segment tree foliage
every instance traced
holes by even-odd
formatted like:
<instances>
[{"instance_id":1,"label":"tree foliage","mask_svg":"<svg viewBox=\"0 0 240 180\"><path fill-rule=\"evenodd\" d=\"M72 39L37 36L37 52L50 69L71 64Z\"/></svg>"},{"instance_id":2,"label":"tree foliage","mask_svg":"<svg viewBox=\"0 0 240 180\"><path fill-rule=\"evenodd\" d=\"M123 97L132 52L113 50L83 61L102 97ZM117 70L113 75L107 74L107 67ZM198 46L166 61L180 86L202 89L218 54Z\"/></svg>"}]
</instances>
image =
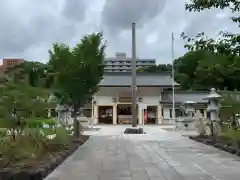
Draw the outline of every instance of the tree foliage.
<instances>
[{"instance_id":1,"label":"tree foliage","mask_svg":"<svg viewBox=\"0 0 240 180\"><path fill-rule=\"evenodd\" d=\"M175 75L175 80L181 85L182 89L203 90L208 90L213 87L219 89L223 89L227 88L229 90L240 89L240 57L235 55L235 57L224 55L218 55L208 51L190 51L183 56L179 58L174 61Z\"/></svg>"},{"instance_id":2,"label":"tree foliage","mask_svg":"<svg viewBox=\"0 0 240 180\"><path fill-rule=\"evenodd\" d=\"M67 104L74 108L74 117L79 109L83 105L92 98L92 95L96 92L98 88L98 84L102 78L104 69L103 62L105 55L105 49L106 45L102 42L103 38L102 33L94 33L87 36L83 37L79 43L75 47L71 48L67 45L62 43L57 43L53 44L52 50L49 51L50 56L50 60L48 64L50 65L55 74L55 87L57 90L56 95L62 100L62 104Z\"/></svg>"},{"instance_id":3,"label":"tree foliage","mask_svg":"<svg viewBox=\"0 0 240 180\"><path fill-rule=\"evenodd\" d=\"M232 115L235 114L240 114L240 95L238 91L230 91L232 92L228 91L224 91L220 92L220 93L222 97L221 96L221 100L220 102L223 109L227 109L227 112Z\"/></svg>"},{"instance_id":4,"label":"tree foliage","mask_svg":"<svg viewBox=\"0 0 240 180\"><path fill-rule=\"evenodd\" d=\"M0 128L7 128L12 134L13 139L15 139L17 133L21 133L24 129L27 121L37 117L47 117L47 113L48 103L44 100L48 97L48 93L39 88L30 86L25 84L21 84L20 82L15 82L10 79L1 86L0 106Z\"/></svg>"},{"instance_id":5,"label":"tree foliage","mask_svg":"<svg viewBox=\"0 0 240 180\"><path fill-rule=\"evenodd\" d=\"M219 33L220 37L220 38L216 40L211 38L205 37L204 33L198 33L195 38L189 37L183 33L182 34L183 39L186 39L188 43L184 46L186 47L190 50L207 50L214 53L224 55L236 56L240 56L240 36L239 32L237 33L223 32L223 31ZM186 4L186 10L193 11L204 11L205 9L218 8L223 9L230 8L233 13L233 17L230 18L240 27L240 18L239 14L240 8L240 1L238 0L191 0L190 2ZM236 16L234 16L234 13L236 13Z\"/></svg>"},{"instance_id":6,"label":"tree foliage","mask_svg":"<svg viewBox=\"0 0 240 180\"><path fill-rule=\"evenodd\" d=\"M167 72L171 73L172 69L172 65L170 64L161 64L157 65L154 65L150 66L137 69L137 72L143 72L158 73Z\"/></svg>"},{"instance_id":7,"label":"tree foliage","mask_svg":"<svg viewBox=\"0 0 240 180\"><path fill-rule=\"evenodd\" d=\"M1 115L11 115L14 109L15 109L15 113L21 117L27 118L27 117L38 114L39 114L39 108L43 109L40 111L46 111L47 105L45 105L48 94L47 92L41 89L29 86L23 85L15 84L11 82L7 82L9 83L5 83L4 87L2 87L1 92L2 93L1 98L0 105L2 110Z\"/></svg>"},{"instance_id":8,"label":"tree foliage","mask_svg":"<svg viewBox=\"0 0 240 180\"><path fill-rule=\"evenodd\" d=\"M238 117L240 113L240 95L239 91L221 91L220 93L222 97L221 98L220 102L221 106L220 111L220 115L221 119L225 122L229 122L232 124L227 124L233 127L235 127L238 125L239 125L236 119L237 115Z\"/></svg>"},{"instance_id":9,"label":"tree foliage","mask_svg":"<svg viewBox=\"0 0 240 180\"><path fill-rule=\"evenodd\" d=\"M2 128L6 128L10 129L13 134L13 137L15 137L15 130L21 128L25 126L27 120L39 118L47 118L47 108L52 107L52 103L47 102L48 97L51 91L43 88L41 82L40 84L40 79L41 75L39 72L33 75L35 75L32 80L31 77L30 79L32 70L34 69L38 70L46 66L42 64L37 62L23 62L25 63L15 66L11 67L5 70L0 79L0 86L1 84L0 91L1 89L0 96L0 125Z\"/></svg>"}]
</instances>

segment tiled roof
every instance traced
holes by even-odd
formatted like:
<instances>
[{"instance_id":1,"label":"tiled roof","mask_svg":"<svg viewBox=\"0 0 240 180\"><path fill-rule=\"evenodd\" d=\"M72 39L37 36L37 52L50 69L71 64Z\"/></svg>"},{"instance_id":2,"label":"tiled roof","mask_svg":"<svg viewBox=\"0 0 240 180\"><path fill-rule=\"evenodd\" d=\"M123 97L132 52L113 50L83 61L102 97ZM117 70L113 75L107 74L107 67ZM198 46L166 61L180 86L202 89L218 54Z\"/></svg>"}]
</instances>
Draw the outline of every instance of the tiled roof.
<instances>
[{"instance_id":1,"label":"tiled roof","mask_svg":"<svg viewBox=\"0 0 240 180\"><path fill-rule=\"evenodd\" d=\"M200 92L195 91L197 92L184 91L186 92L175 92L175 102L182 103L186 102L187 101L193 101L197 103L207 103L208 101L204 99L208 94L209 96L209 92L205 91L207 92L198 91ZM162 95L162 101L165 102L172 102L173 96L172 97L172 92L163 92Z\"/></svg>"},{"instance_id":2,"label":"tiled roof","mask_svg":"<svg viewBox=\"0 0 240 180\"><path fill-rule=\"evenodd\" d=\"M170 75L166 73L137 73L137 75L136 82L137 86L172 86L172 80ZM116 72L112 73L105 73L105 74L102 81L100 82L100 86L131 86L132 82L132 74L128 72L121 72L117 73ZM180 85L176 83L175 83L176 86Z\"/></svg>"}]
</instances>

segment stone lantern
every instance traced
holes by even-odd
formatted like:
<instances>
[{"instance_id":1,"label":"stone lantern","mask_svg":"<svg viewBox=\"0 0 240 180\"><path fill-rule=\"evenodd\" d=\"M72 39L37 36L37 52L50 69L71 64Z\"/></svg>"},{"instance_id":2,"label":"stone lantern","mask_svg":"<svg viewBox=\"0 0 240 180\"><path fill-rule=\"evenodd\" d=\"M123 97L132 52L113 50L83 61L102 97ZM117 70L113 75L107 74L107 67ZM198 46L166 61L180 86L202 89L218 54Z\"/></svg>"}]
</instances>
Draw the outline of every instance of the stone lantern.
<instances>
[{"instance_id":1,"label":"stone lantern","mask_svg":"<svg viewBox=\"0 0 240 180\"><path fill-rule=\"evenodd\" d=\"M211 113L210 114L211 130L211 134L212 136L217 135L220 131L220 127L218 123L220 119L219 117L219 113L220 107L219 100L221 97L222 96L217 93L215 88L212 88L209 95L208 96L204 98L202 98L208 100L208 103L207 112Z\"/></svg>"},{"instance_id":2,"label":"stone lantern","mask_svg":"<svg viewBox=\"0 0 240 180\"><path fill-rule=\"evenodd\" d=\"M185 101L183 105L182 107L181 105L182 112L184 112L184 115L180 117L176 118L176 128L180 130L194 130L195 128L195 121L194 117L195 111L194 104L196 104L196 102L192 101Z\"/></svg>"},{"instance_id":3,"label":"stone lantern","mask_svg":"<svg viewBox=\"0 0 240 180\"><path fill-rule=\"evenodd\" d=\"M196 104L196 102L192 101L186 101L184 104L185 112L188 118L189 117L193 117L195 112L194 104Z\"/></svg>"},{"instance_id":4,"label":"stone lantern","mask_svg":"<svg viewBox=\"0 0 240 180\"><path fill-rule=\"evenodd\" d=\"M55 109L55 110L58 114L58 120L64 122L66 124L70 123L68 121L68 111L69 111L67 107L63 105L59 105L59 103L56 108Z\"/></svg>"},{"instance_id":5,"label":"stone lantern","mask_svg":"<svg viewBox=\"0 0 240 180\"><path fill-rule=\"evenodd\" d=\"M210 114L210 120L213 121L219 121L219 111L220 109L219 100L221 97L222 96L216 93L216 89L214 88L212 88L209 95L204 98L202 98L208 100L208 105L207 110Z\"/></svg>"}]
</instances>

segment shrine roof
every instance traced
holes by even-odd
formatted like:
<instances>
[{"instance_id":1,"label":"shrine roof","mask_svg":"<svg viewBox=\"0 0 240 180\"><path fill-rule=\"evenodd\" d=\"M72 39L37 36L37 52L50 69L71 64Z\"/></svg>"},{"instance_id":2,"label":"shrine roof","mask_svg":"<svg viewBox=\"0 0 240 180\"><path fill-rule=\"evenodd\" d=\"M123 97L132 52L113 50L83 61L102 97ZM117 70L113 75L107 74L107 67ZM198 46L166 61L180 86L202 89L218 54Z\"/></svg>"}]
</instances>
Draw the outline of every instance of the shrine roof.
<instances>
[{"instance_id":1,"label":"shrine roof","mask_svg":"<svg viewBox=\"0 0 240 180\"><path fill-rule=\"evenodd\" d=\"M167 87L172 86L172 79L170 74L168 73L144 73L140 72L142 73L137 73L136 78L136 85L139 86L143 86L148 87L146 86L152 87L150 86L163 87ZM115 87L120 86L118 87L125 86L131 86L132 84L132 76L131 72L113 72L109 73L105 73L103 77L103 79L100 83L100 88L101 86L104 87L104 86L111 87ZM179 84L175 82L174 81L175 86L179 86Z\"/></svg>"}]
</instances>

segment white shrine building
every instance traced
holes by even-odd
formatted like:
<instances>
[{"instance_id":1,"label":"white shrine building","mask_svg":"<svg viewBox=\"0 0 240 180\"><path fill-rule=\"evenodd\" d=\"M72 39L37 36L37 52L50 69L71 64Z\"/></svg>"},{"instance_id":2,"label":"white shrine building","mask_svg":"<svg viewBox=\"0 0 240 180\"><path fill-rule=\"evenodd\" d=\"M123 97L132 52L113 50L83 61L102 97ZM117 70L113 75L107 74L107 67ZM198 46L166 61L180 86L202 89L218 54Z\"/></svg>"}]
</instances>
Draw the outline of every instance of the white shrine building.
<instances>
[{"instance_id":1,"label":"white shrine building","mask_svg":"<svg viewBox=\"0 0 240 180\"><path fill-rule=\"evenodd\" d=\"M105 73L103 79L100 83L98 92L94 96L91 107L88 108L91 112L92 116L94 120L94 124L99 124L103 123L108 124L127 124L131 123L132 119L132 110L131 106L132 102L132 89L131 85L132 79L131 72L115 72L113 73ZM142 103L147 106L147 123L156 124L173 124L172 117L172 80L170 74L164 73L137 73L136 83L137 85L137 104L138 124L142 124L143 120L142 112L139 107L139 104ZM196 102L195 107L196 111L200 111L204 117L207 117L207 113L206 109L207 105L207 101L202 98L206 97L209 93L209 91L202 92L200 91L179 91L179 84L175 83L175 111L176 117L182 116L182 111L180 111L180 107L184 102L188 101L192 101Z\"/></svg>"}]
</instances>

